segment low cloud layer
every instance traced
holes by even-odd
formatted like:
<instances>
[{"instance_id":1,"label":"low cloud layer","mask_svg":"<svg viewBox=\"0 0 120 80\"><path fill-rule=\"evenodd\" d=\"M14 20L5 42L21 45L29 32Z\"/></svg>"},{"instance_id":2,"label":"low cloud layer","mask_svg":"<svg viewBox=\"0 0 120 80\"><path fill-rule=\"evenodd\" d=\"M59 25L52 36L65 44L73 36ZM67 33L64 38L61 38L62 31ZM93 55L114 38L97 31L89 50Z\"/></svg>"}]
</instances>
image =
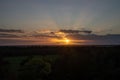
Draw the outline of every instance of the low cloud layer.
<instances>
[{"instance_id":1,"label":"low cloud layer","mask_svg":"<svg viewBox=\"0 0 120 80\"><path fill-rule=\"evenodd\" d=\"M16 38L20 36L13 34L1 33L0 34L0 38L6 38L4 37L9 38Z\"/></svg>"},{"instance_id":2,"label":"low cloud layer","mask_svg":"<svg viewBox=\"0 0 120 80\"><path fill-rule=\"evenodd\" d=\"M69 33L73 33L71 34L77 33L77 34L82 32L83 33L89 33L89 34L93 32L90 30L65 30L61 29L60 32Z\"/></svg>"},{"instance_id":3,"label":"low cloud layer","mask_svg":"<svg viewBox=\"0 0 120 80\"><path fill-rule=\"evenodd\" d=\"M23 30L11 29L0 29L0 32L4 32L15 33L24 33L24 31Z\"/></svg>"},{"instance_id":4,"label":"low cloud layer","mask_svg":"<svg viewBox=\"0 0 120 80\"><path fill-rule=\"evenodd\" d=\"M107 44L105 45L111 44L120 45L120 35L118 34L119 35L114 34L108 35L102 35L92 34L94 33L90 30L74 30L70 29L68 30L62 29L55 31L49 30L45 31L43 30L30 32L30 33L22 31L24 30L8 29L0 29L0 45L13 45L11 44L16 45L45 45L43 44L49 45L54 44L58 45L58 43L52 42L49 41L52 39L56 39L60 40L66 38L70 39L71 41L72 39L72 43L76 45L90 45L94 44L95 46L95 44L103 45Z\"/></svg>"}]
</instances>

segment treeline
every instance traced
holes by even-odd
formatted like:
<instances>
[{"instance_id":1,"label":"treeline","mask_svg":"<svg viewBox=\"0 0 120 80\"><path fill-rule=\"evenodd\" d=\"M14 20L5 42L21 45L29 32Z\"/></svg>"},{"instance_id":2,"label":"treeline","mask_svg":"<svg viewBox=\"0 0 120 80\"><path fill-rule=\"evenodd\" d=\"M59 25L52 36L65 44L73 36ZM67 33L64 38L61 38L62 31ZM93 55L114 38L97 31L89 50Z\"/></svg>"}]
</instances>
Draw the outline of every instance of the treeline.
<instances>
[{"instance_id":1,"label":"treeline","mask_svg":"<svg viewBox=\"0 0 120 80\"><path fill-rule=\"evenodd\" d=\"M25 56L34 55L45 55L50 54L48 55L53 54L51 55L56 54L60 54L69 53L69 50L74 50L78 52L79 53L85 52L87 51L89 52L94 51L98 52L96 51L101 52L99 51L104 50L109 53L109 52L113 51L111 52L116 51L118 51L120 46L118 45L119 46L114 46L108 45L110 46L105 45L107 46L103 45L105 46L101 45L102 46L98 45L100 46L73 46L67 45L69 46L65 45L67 46L1 46L0 49L0 56L23 56L27 55Z\"/></svg>"}]
</instances>

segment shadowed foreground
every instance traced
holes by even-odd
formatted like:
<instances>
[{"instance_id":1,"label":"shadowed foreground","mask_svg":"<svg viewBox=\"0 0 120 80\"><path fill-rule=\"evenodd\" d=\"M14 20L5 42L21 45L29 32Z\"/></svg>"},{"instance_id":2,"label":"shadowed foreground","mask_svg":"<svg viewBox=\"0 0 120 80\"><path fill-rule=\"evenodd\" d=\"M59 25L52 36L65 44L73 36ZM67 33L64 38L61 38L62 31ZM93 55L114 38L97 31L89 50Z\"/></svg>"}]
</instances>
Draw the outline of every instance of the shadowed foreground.
<instances>
[{"instance_id":1,"label":"shadowed foreground","mask_svg":"<svg viewBox=\"0 0 120 80\"><path fill-rule=\"evenodd\" d=\"M120 78L120 50L119 46L23 46L19 47L15 46L11 47L3 46L5 47L0 47L0 80L78 80L76 79L85 80L119 80Z\"/></svg>"}]
</instances>

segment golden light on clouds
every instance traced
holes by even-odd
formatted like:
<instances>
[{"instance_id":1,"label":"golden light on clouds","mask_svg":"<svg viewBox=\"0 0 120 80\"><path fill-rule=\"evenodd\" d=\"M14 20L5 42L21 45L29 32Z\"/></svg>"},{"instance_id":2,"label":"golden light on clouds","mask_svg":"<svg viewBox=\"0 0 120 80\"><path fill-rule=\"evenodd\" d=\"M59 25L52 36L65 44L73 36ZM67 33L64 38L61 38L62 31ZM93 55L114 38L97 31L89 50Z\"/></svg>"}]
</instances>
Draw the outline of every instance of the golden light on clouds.
<instances>
[{"instance_id":1,"label":"golden light on clouds","mask_svg":"<svg viewBox=\"0 0 120 80\"><path fill-rule=\"evenodd\" d=\"M65 33L61 32L56 32L55 34L60 37L64 38L66 35Z\"/></svg>"}]
</instances>

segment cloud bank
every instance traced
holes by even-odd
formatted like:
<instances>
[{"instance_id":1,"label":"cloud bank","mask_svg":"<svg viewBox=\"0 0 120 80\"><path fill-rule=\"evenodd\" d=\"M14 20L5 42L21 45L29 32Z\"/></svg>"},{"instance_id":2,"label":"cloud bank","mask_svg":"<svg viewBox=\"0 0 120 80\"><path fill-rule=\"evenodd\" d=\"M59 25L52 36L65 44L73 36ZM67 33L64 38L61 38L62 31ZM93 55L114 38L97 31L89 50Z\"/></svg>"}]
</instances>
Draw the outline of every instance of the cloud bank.
<instances>
[{"instance_id":1,"label":"cloud bank","mask_svg":"<svg viewBox=\"0 0 120 80\"><path fill-rule=\"evenodd\" d=\"M24 33L24 31L22 30L10 29L1 29L0 27L0 32L4 32L15 33Z\"/></svg>"},{"instance_id":2,"label":"cloud bank","mask_svg":"<svg viewBox=\"0 0 120 80\"><path fill-rule=\"evenodd\" d=\"M93 33L93 31L89 30L78 30L66 29L62 29L54 31L50 30L40 30L34 31L29 33L24 31L24 30L8 29L0 29L0 46L3 45L59 45L59 43L55 42L51 42L52 38L53 39L61 40L66 38L70 39L72 44L75 45L120 45L120 34L116 34L102 35L98 35Z\"/></svg>"}]
</instances>

